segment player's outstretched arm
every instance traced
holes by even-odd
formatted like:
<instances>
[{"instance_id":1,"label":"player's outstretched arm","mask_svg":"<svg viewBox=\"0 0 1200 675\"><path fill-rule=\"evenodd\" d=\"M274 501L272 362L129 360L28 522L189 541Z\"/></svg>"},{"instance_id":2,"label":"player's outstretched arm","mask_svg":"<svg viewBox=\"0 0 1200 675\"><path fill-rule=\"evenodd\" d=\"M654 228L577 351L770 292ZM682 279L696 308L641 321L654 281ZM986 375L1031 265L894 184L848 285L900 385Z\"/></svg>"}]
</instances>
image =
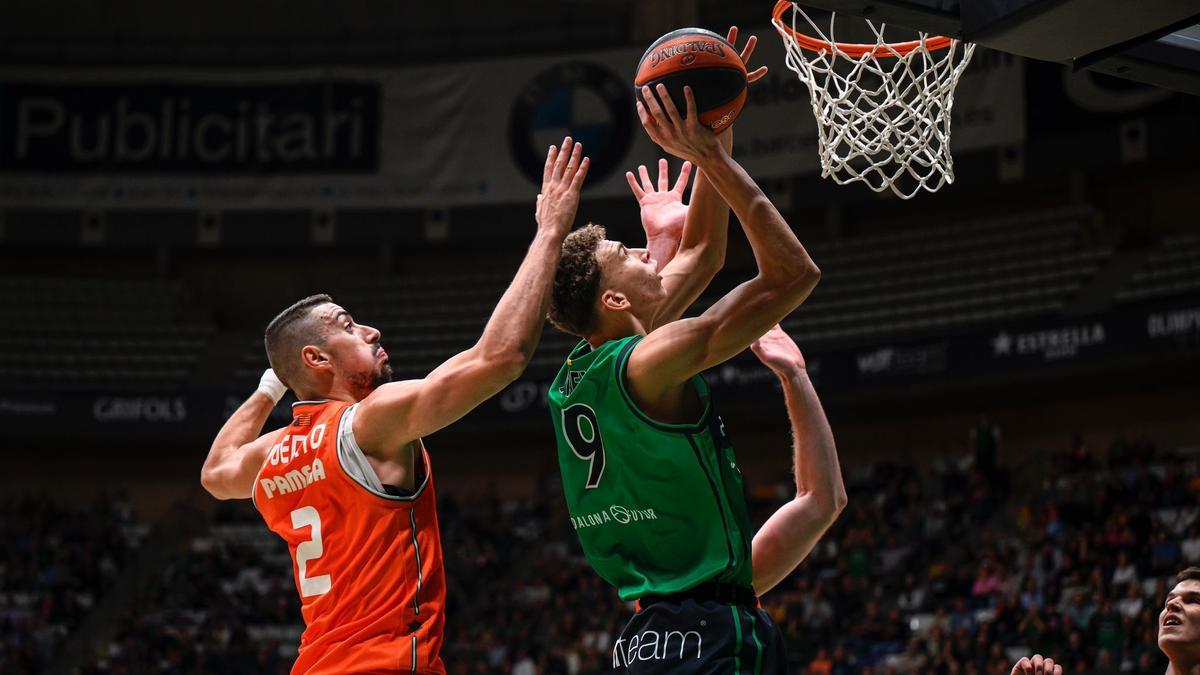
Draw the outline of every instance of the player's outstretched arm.
<instances>
[{"instance_id":1,"label":"player's outstretched arm","mask_svg":"<svg viewBox=\"0 0 1200 675\"><path fill-rule=\"evenodd\" d=\"M363 400L354 419L354 435L367 455L387 457L409 443L451 424L520 376L536 349L548 310L553 277L561 254L562 244L575 219L582 185L590 163L582 154L582 146L567 138L560 148L551 147L546 160L542 189L536 204L537 234L509 287L498 302L477 344L448 360L423 379L384 385Z\"/></svg>"},{"instance_id":2,"label":"player's outstretched arm","mask_svg":"<svg viewBox=\"0 0 1200 675\"><path fill-rule=\"evenodd\" d=\"M246 499L251 497L255 478L267 456L273 434L259 436L272 410L286 392L286 387L270 368L262 376L258 389L230 416L216 436L201 471L201 485L213 496L219 499Z\"/></svg>"},{"instance_id":3,"label":"player's outstretched arm","mask_svg":"<svg viewBox=\"0 0 1200 675\"><path fill-rule=\"evenodd\" d=\"M656 270L661 272L674 258L678 250L689 208L683 201L693 168L690 162L684 162L673 186L669 186L669 167L666 158L661 158L658 163L658 175L657 184L651 181L646 165L639 165L637 177L632 171L626 171L626 179L639 206L639 215L646 237L646 248L656 265Z\"/></svg>"},{"instance_id":4,"label":"player's outstretched arm","mask_svg":"<svg viewBox=\"0 0 1200 675\"><path fill-rule=\"evenodd\" d=\"M816 392L808 376L803 356L792 339L777 325L751 346L756 356L780 378L794 438L793 456L796 496L772 515L754 537L752 545L753 587L760 596L787 577L809 553L845 507L847 499L833 435Z\"/></svg>"},{"instance_id":5,"label":"player's outstretched arm","mask_svg":"<svg viewBox=\"0 0 1200 675\"><path fill-rule=\"evenodd\" d=\"M690 201L678 242L677 253L660 268L666 295L646 330L651 331L660 326L680 318L710 283L724 265L727 248L730 209L712 185L703 170L697 170ZM727 153L732 149L732 126L717 137Z\"/></svg>"},{"instance_id":6,"label":"player's outstretched arm","mask_svg":"<svg viewBox=\"0 0 1200 675\"><path fill-rule=\"evenodd\" d=\"M638 112L647 131L656 142L670 152L697 165L737 215L751 245L758 267L758 275L734 289L699 317L670 323L652 332L634 350L627 370L635 397L643 403L656 401L693 375L725 361L740 352L804 301L818 281L821 273L782 216L738 163L725 151L712 133L698 122L695 101L690 88L684 88L689 113L682 119L661 84L658 99L645 87L642 94L646 104L638 103Z\"/></svg>"},{"instance_id":7,"label":"player's outstretched arm","mask_svg":"<svg viewBox=\"0 0 1200 675\"><path fill-rule=\"evenodd\" d=\"M651 180L646 165L639 165L637 178L632 172L626 172L626 178L639 204L641 218L647 241L646 247L660 274L666 294L646 328L648 332L660 325L678 319L695 300L724 264L728 224L728 208L707 181L698 176L689 206L683 204L687 183L693 171L692 163L685 161L673 187L669 187L668 164L667 159L659 159L657 187ZM725 132L721 138L729 138L731 132Z\"/></svg>"},{"instance_id":8,"label":"player's outstretched arm","mask_svg":"<svg viewBox=\"0 0 1200 675\"><path fill-rule=\"evenodd\" d=\"M639 166L640 188L632 173L625 174L641 207L642 221L647 233L647 246L662 275L666 298L659 304L657 313L646 327L648 331L678 319L701 294L724 264L727 247L730 208L721 195L712 185L703 170L697 171L689 205L682 209L683 186L691 169L690 161L685 163L675 188L667 192L666 160L659 160L658 191L653 191L646 168ZM732 152L733 133L731 125L717 137L727 154ZM756 47L757 37L750 36L740 55L743 62L748 63ZM765 75L768 69L764 66L749 73L748 82L753 83ZM729 44L737 44L738 30L735 25L728 32Z\"/></svg>"}]
</instances>

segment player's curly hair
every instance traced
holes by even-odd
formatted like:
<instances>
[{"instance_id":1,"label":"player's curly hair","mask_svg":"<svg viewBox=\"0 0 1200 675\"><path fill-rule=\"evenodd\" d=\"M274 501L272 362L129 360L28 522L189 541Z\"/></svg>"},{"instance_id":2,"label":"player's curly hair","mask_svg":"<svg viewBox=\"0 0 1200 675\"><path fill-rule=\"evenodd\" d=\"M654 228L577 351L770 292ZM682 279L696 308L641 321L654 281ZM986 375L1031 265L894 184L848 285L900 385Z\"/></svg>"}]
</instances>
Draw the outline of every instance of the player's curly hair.
<instances>
[{"instance_id":1,"label":"player's curly hair","mask_svg":"<svg viewBox=\"0 0 1200 675\"><path fill-rule=\"evenodd\" d=\"M594 320L594 307L601 280L601 272L595 253L599 243L606 238L606 230L601 226L590 223L568 235L563 244L561 257L555 275L548 318L555 327L569 334L582 337L592 328Z\"/></svg>"},{"instance_id":2,"label":"player's curly hair","mask_svg":"<svg viewBox=\"0 0 1200 675\"><path fill-rule=\"evenodd\" d=\"M1191 580L1200 580L1200 567L1192 566L1179 572L1176 577L1176 583Z\"/></svg>"}]
</instances>

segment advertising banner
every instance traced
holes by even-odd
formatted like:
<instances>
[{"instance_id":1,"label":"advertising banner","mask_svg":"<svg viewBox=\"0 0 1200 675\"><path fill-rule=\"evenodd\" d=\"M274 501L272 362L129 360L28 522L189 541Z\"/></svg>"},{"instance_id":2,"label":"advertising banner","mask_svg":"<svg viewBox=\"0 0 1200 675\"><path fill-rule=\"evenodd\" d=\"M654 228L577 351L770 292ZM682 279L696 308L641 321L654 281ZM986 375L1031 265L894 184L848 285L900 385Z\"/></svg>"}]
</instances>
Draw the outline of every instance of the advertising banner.
<instances>
[{"instance_id":1,"label":"advertising banner","mask_svg":"<svg viewBox=\"0 0 1200 675\"><path fill-rule=\"evenodd\" d=\"M255 208L418 207L520 202L534 199L547 147L568 134L583 142L593 163L584 195L615 196L627 193L623 171L654 162L661 154L644 133L634 111L632 81L640 47L564 55L501 59L412 68L323 68L272 70L107 69L103 70L0 69L0 206L80 208ZM808 91L784 65L784 47L772 28L762 27L752 63L769 65L770 73L750 89L749 102L735 127L735 153L755 178L768 179L818 171L815 127ZM1021 142L1025 135L1024 63L1019 58L980 49L959 85L954 105L953 150L960 152Z\"/></svg>"}]
</instances>

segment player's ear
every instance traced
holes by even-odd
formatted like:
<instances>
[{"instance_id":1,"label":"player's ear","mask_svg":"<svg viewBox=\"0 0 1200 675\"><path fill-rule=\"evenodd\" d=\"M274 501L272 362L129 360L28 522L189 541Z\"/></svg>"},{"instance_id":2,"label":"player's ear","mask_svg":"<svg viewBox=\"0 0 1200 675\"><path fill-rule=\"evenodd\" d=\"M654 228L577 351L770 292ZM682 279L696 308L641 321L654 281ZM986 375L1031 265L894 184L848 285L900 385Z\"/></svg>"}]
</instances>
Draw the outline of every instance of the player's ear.
<instances>
[{"instance_id":1,"label":"player's ear","mask_svg":"<svg viewBox=\"0 0 1200 675\"><path fill-rule=\"evenodd\" d=\"M301 360L305 368L310 368L316 370L325 370L330 369L332 365L326 353L318 347L314 345L307 345L301 349Z\"/></svg>"},{"instance_id":2,"label":"player's ear","mask_svg":"<svg viewBox=\"0 0 1200 675\"><path fill-rule=\"evenodd\" d=\"M628 298L622 292L611 290L606 290L601 294L600 301L603 308L613 311L628 311L630 304Z\"/></svg>"}]
</instances>

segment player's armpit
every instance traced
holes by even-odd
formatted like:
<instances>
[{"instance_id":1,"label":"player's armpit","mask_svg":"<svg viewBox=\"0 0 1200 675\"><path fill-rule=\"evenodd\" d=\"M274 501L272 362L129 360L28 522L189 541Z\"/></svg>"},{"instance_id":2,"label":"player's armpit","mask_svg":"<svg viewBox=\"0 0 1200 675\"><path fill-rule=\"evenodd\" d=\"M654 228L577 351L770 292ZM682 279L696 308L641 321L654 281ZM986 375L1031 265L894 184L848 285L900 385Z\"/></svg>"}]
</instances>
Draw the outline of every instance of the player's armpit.
<instances>
[{"instance_id":1,"label":"player's armpit","mask_svg":"<svg viewBox=\"0 0 1200 675\"><path fill-rule=\"evenodd\" d=\"M503 389L520 375L526 362L516 354L508 360L486 357L478 348L471 348L451 358L422 379L390 383L378 388L360 403L353 421L353 433L365 454L382 459L391 459L408 444L448 426Z\"/></svg>"},{"instance_id":2,"label":"player's armpit","mask_svg":"<svg viewBox=\"0 0 1200 675\"><path fill-rule=\"evenodd\" d=\"M262 436L230 453L214 466L206 466L202 472L201 481L204 488L215 498L224 500L233 499L248 499L252 497L255 479L268 456L273 439L278 435L278 430Z\"/></svg>"},{"instance_id":3,"label":"player's armpit","mask_svg":"<svg viewBox=\"0 0 1200 675\"><path fill-rule=\"evenodd\" d=\"M753 588L760 597L788 576L812 550L821 537L836 520L840 510L831 501L818 499L811 495L801 494L783 506L772 515L753 538L752 547Z\"/></svg>"}]
</instances>

